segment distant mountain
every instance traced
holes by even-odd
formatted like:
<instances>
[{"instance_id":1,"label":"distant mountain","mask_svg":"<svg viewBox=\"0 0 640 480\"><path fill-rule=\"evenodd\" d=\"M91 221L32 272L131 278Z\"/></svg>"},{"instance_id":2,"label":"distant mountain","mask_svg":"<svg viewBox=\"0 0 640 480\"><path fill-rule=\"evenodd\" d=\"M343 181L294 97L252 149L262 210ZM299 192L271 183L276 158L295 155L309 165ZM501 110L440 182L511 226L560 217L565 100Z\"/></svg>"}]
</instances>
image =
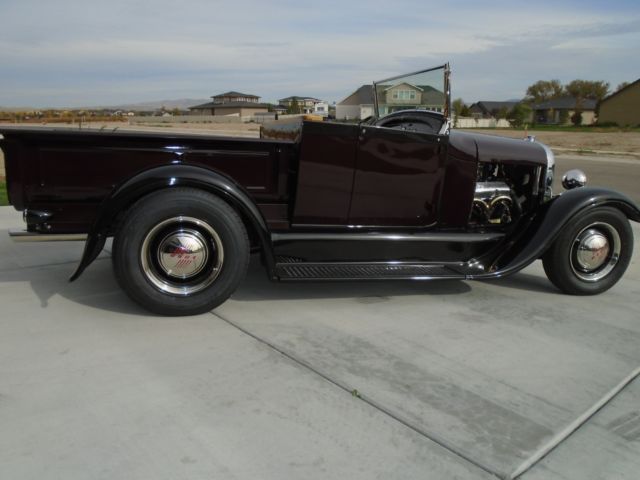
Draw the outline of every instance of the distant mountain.
<instances>
[{"instance_id":1,"label":"distant mountain","mask_svg":"<svg viewBox=\"0 0 640 480\"><path fill-rule=\"evenodd\" d=\"M171 110L177 108L182 110L186 110L190 107L212 101L210 98L202 99L195 99L187 98L185 99L163 100L115 105L94 107L83 107L86 109L109 109L122 110L145 111L157 110L163 107L166 109Z\"/></svg>"}]
</instances>

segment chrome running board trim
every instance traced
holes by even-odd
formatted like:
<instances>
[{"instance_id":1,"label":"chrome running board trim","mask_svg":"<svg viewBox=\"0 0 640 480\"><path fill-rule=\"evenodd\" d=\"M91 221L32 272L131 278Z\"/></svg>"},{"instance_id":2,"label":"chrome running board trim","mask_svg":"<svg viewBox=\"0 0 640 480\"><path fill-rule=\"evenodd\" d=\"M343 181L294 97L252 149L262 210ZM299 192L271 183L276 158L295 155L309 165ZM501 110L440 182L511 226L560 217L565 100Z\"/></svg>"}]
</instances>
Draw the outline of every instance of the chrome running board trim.
<instances>
[{"instance_id":1,"label":"chrome running board trim","mask_svg":"<svg viewBox=\"0 0 640 480\"><path fill-rule=\"evenodd\" d=\"M15 242L37 242L60 241L84 241L88 238L86 233L78 234L51 234L31 232L24 230L9 230L9 235Z\"/></svg>"}]
</instances>

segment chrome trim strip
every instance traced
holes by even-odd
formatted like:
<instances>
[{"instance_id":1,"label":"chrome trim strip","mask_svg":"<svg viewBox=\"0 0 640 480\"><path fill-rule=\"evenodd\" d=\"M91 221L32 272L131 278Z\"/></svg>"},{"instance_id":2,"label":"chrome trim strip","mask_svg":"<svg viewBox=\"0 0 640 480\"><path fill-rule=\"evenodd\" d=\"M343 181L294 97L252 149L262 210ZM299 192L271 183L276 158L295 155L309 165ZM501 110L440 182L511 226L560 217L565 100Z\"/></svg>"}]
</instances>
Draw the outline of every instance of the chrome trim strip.
<instances>
[{"instance_id":1,"label":"chrome trim strip","mask_svg":"<svg viewBox=\"0 0 640 480\"><path fill-rule=\"evenodd\" d=\"M34 242L57 241L84 241L88 238L86 233L78 234L51 234L31 232L24 230L9 230L9 235L15 242Z\"/></svg>"},{"instance_id":2,"label":"chrome trim strip","mask_svg":"<svg viewBox=\"0 0 640 480\"><path fill-rule=\"evenodd\" d=\"M435 233L398 234L388 233L283 233L274 233L270 235L273 243L288 241L406 241L429 242L479 242L498 241L504 237L504 233L446 233L439 232Z\"/></svg>"}]
</instances>

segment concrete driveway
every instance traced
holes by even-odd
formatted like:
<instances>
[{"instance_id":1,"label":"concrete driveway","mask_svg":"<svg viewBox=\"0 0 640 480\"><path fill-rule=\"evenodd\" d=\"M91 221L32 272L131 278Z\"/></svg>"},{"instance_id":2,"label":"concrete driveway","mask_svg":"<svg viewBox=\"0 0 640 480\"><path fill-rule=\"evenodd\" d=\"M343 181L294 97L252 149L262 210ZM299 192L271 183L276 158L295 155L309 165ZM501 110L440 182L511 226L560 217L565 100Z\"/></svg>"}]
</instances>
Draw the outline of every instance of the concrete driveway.
<instances>
[{"instance_id":1,"label":"concrete driveway","mask_svg":"<svg viewBox=\"0 0 640 480\"><path fill-rule=\"evenodd\" d=\"M255 260L247 278L233 298L210 314L185 318L163 318L146 315L116 287L107 251L72 285L66 281L82 251L82 243L12 244L5 230L22 225L19 213L5 206L0 214L0 478L16 479L318 479L322 478L393 479L472 479L507 478L640 365L640 247L623 281L607 293L592 298L561 295L547 282L539 262L509 279L487 282L304 284L271 284ZM640 379L636 379L520 478L527 479L636 479L640 469ZM636 245L640 244L640 228L635 224Z\"/></svg>"}]
</instances>

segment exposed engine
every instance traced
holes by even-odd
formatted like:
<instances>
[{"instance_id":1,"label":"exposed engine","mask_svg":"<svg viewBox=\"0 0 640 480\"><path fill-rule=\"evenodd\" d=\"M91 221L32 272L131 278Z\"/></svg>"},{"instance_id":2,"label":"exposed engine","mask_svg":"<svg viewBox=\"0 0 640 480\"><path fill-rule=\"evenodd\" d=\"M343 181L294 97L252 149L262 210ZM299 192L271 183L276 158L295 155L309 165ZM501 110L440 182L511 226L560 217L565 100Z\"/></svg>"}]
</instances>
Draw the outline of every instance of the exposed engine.
<instances>
[{"instance_id":1,"label":"exposed engine","mask_svg":"<svg viewBox=\"0 0 640 480\"><path fill-rule=\"evenodd\" d=\"M509 224L513 221L513 201L510 188L505 182L477 182L471 215L471 223L480 224L504 225Z\"/></svg>"},{"instance_id":2,"label":"exposed engine","mask_svg":"<svg viewBox=\"0 0 640 480\"><path fill-rule=\"evenodd\" d=\"M532 180L531 169L520 166L497 164L481 164L478 169L478 173L473 203L470 218L470 224L477 226L506 226L511 224L519 218L526 206L527 198L525 192L529 192Z\"/></svg>"}]
</instances>

